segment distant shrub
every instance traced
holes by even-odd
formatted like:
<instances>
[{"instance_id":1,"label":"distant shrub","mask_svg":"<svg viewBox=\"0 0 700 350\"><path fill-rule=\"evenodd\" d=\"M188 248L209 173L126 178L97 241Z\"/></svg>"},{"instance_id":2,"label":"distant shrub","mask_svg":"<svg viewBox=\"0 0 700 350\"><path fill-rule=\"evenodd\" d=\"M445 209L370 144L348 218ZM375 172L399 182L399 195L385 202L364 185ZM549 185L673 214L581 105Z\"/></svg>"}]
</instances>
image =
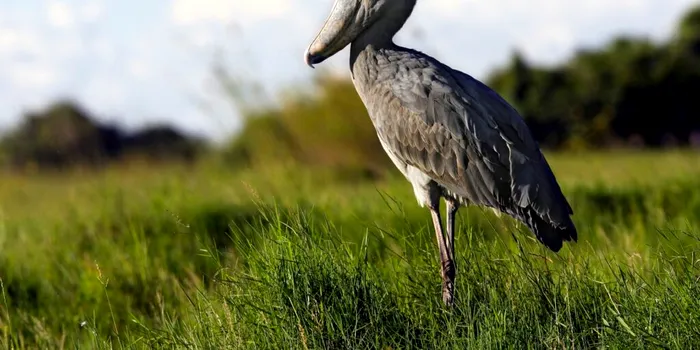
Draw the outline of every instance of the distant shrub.
<instances>
[{"instance_id":1,"label":"distant shrub","mask_svg":"<svg viewBox=\"0 0 700 350\"><path fill-rule=\"evenodd\" d=\"M147 158L151 160L193 160L201 146L201 142L191 137L187 136L168 126L153 126L129 135L117 127L98 122L76 103L69 101L59 101L41 112L26 114L20 126L4 137L0 143L2 150L4 163L14 168L36 167L43 169L62 169L74 166L86 166L91 167L100 166L127 156Z\"/></svg>"},{"instance_id":2,"label":"distant shrub","mask_svg":"<svg viewBox=\"0 0 700 350\"><path fill-rule=\"evenodd\" d=\"M323 75L316 80L317 95L311 96L296 94L283 103L283 107L247 114L245 126L239 135L232 141L226 151L227 159L234 164L243 165L257 165L286 160L312 165L318 165L349 169L362 170L367 174L373 174L386 168L389 161L382 149L366 110L350 81Z\"/></svg>"}]
</instances>

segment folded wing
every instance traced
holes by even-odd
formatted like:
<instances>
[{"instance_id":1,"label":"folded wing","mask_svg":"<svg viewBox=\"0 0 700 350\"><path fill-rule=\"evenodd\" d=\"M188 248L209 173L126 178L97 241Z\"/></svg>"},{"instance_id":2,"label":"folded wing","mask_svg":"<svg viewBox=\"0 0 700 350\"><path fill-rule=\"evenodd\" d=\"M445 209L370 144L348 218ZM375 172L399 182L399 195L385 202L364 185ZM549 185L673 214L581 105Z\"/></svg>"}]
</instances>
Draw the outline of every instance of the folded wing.
<instances>
[{"instance_id":1,"label":"folded wing","mask_svg":"<svg viewBox=\"0 0 700 350\"><path fill-rule=\"evenodd\" d=\"M573 212L562 192L549 166L523 120L515 110L491 89L469 76L444 66L424 71L424 78L385 86L388 91L385 110L389 113L374 120L380 138L403 161L423 171L453 195L464 201L497 209L525 223L543 244L557 252L564 241L577 239L576 229L570 217Z\"/></svg>"}]
</instances>

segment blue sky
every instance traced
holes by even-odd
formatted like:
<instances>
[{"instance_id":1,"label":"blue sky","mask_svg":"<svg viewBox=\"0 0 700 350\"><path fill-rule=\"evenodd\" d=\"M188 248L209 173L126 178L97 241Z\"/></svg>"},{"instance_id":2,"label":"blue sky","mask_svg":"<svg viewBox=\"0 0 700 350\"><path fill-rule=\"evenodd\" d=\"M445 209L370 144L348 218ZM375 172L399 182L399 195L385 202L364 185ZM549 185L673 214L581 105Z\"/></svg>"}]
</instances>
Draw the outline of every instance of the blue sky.
<instances>
[{"instance_id":1,"label":"blue sky","mask_svg":"<svg viewBox=\"0 0 700 350\"><path fill-rule=\"evenodd\" d=\"M151 123L168 122L188 131L220 138L227 135L239 125L237 111L212 89L211 69L216 53L220 51L228 70L241 79L259 81L269 94L310 77L313 71L304 65L302 54L332 6L332 0L161 0L155 1L113 0L1 0L0 5L0 130L16 125L23 111L39 109L58 98L71 98L79 101L100 118L131 128ZM619 33L646 35L658 40L667 39L682 13L698 1L688 0L419 0L413 16L397 39L403 45L414 47L433 55L454 67L482 79L494 68L504 63L514 48L521 50L530 60L540 63L555 63L567 58L578 47L600 45ZM347 74L347 54L347 49L322 65L340 74Z\"/></svg>"}]
</instances>

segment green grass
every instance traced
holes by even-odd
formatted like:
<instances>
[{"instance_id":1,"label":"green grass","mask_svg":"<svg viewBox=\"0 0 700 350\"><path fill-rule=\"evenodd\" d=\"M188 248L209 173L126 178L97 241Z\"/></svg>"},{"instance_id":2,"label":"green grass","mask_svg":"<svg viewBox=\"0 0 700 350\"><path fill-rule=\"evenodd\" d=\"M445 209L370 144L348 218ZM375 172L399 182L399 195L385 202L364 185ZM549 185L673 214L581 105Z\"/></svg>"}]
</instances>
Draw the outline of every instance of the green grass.
<instances>
[{"instance_id":1,"label":"green grass","mask_svg":"<svg viewBox=\"0 0 700 350\"><path fill-rule=\"evenodd\" d=\"M98 174L80 173L49 176L0 176L0 278L3 284L0 305L0 345L4 348L288 348L301 349L332 348L655 348L690 349L700 345L700 154L670 153L551 154L551 163L574 209L580 239L555 255L534 241L530 233L515 221L478 208L461 209L457 230L457 308L449 310L442 308L437 250L428 212L417 206L409 184L398 175L374 184L349 175L293 167L235 172L215 165L117 168Z\"/></svg>"}]
</instances>

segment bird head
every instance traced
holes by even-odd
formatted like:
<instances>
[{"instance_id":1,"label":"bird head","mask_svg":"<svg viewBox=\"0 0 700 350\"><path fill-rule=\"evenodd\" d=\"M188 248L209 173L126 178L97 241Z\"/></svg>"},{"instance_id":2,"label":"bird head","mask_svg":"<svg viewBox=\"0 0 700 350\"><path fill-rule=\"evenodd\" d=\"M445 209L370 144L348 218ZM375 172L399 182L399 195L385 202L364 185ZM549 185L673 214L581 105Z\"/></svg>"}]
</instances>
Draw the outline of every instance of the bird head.
<instances>
[{"instance_id":1,"label":"bird head","mask_svg":"<svg viewBox=\"0 0 700 350\"><path fill-rule=\"evenodd\" d=\"M311 67L324 61L344 48L380 19L393 17L395 13L404 12L398 10L410 6L411 10L416 0L335 0L334 4L328 17L323 26L304 54L305 61Z\"/></svg>"}]
</instances>

